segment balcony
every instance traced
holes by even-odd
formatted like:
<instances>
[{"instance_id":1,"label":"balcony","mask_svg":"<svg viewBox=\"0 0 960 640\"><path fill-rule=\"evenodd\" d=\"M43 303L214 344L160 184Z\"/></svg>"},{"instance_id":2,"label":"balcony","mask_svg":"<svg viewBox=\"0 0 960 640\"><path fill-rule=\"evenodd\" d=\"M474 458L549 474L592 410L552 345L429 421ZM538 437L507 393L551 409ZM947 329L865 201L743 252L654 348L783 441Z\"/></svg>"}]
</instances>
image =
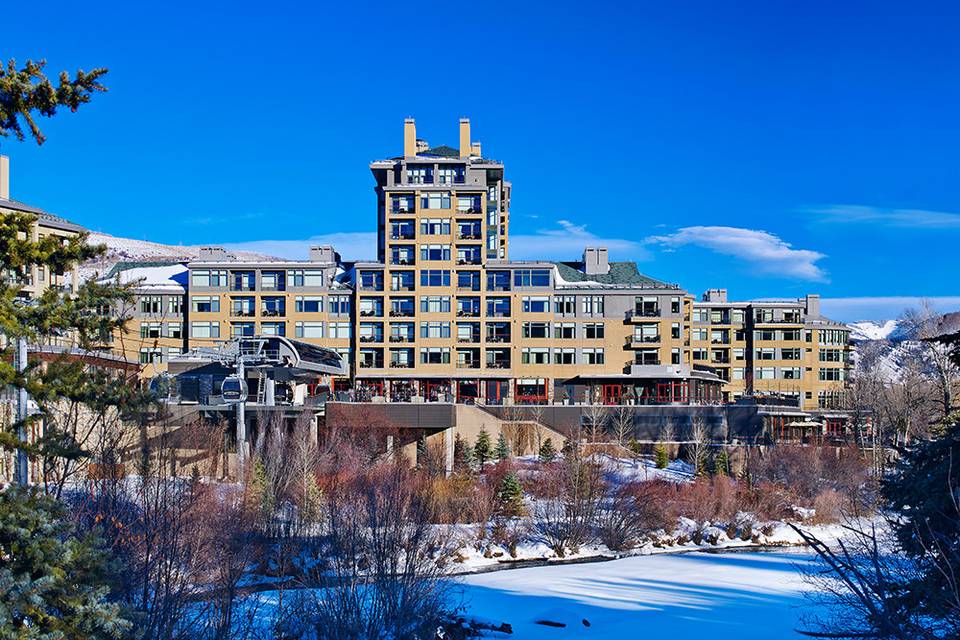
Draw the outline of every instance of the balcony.
<instances>
[{"instance_id":1,"label":"balcony","mask_svg":"<svg viewBox=\"0 0 960 640\"><path fill-rule=\"evenodd\" d=\"M642 336L632 335L627 337L626 342L628 346L640 346L659 343L661 340L659 335L651 336Z\"/></svg>"},{"instance_id":2,"label":"balcony","mask_svg":"<svg viewBox=\"0 0 960 640\"><path fill-rule=\"evenodd\" d=\"M414 366L412 362L394 361L390 361L390 368L399 369L412 369Z\"/></svg>"},{"instance_id":3,"label":"balcony","mask_svg":"<svg viewBox=\"0 0 960 640\"><path fill-rule=\"evenodd\" d=\"M392 256L390 264L394 266L412 266L416 264L414 257L411 255L409 256Z\"/></svg>"},{"instance_id":4,"label":"balcony","mask_svg":"<svg viewBox=\"0 0 960 640\"><path fill-rule=\"evenodd\" d=\"M375 334L373 335L363 335L359 337L359 342L364 343L379 343L383 342L383 335L379 334Z\"/></svg>"},{"instance_id":5,"label":"balcony","mask_svg":"<svg viewBox=\"0 0 960 640\"><path fill-rule=\"evenodd\" d=\"M661 313L659 307L655 308L638 308L633 310L630 314L630 319L643 318L649 318L660 317Z\"/></svg>"},{"instance_id":6,"label":"balcony","mask_svg":"<svg viewBox=\"0 0 960 640\"><path fill-rule=\"evenodd\" d=\"M254 309L247 309L231 308L230 313L230 317L246 317L251 318L256 316Z\"/></svg>"},{"instance_id":7,"label":"balcony","mask_svg":"<svg viewBox=\"0 0 960 640\"><path fill-rule=\"evenodd\" d=\"M361 317L382 317L383 313L382 309L363 309L359 312Z\"/></svg>"},{"instance_id":8,"label":"balcony","mask_svg":"<svg viewBox=\"0 0 960 640\"><path fill-rule=\"evenodd\" d=\"M457 309L457 317L479 317L480 313L479 309L467 308L462 309Z\"/></svg>"},{"instance_id":9,"label":"balcony","mask_svg":"<svg viewBox=\"0 0 960 640\"><path fill-rule=\"evenodd\" d=\"M461 231L457 234L457 238L461 240L482 240L482 234L479 230L477 231Z\"/></svg>"},{"instance_id":10,"label":"balcony","mask_svg":"<svg viewBox=\"0 0 960 640\"><path fill-rule=\"evenodd\" d=\"M391 291L398 292L407 292L414 291L415 287L413 283L396 283L391 286Z\"/></svg>"},{"instance_id":11,"label":"balcony","mask_svg":"<svg viewBox=\"0 0 960 640\"><path fill-rule=\"evenodd\" d=\"M389 315L394 318L399 317L412 317L415 315L415 311L412 309L392 309Z\"/></svg>"},{"instance_id":12,"label":"balcony","mask_svg":"<svg viewBox=\"0 0 960 640\"><path fill-rule=\"evenodd\" d=\"M391 335L389 339L390 343L411 343L415 341L413 335Z\"/></svg>"},{"instance_id":13,"label":"balcony","mask_svg":"<svg viewBox=\"0 0 960 640\"><path fill-rule=\"evenodd\" d=\"M458 257L456 264L459 265L480 265L482 260L480 255L474 256L466 256Z\"/></svg>"},{"instance_id":14,"label":"balcony","mask_svg":"<svg viewBox=\"0 0 960 640\"><path fill-rule=\"evenodd\" d=\"M486 365L488 369L507 369L511 368L511 365L509 359L497 359L490 361L488 361Z\"/></svg>"},{"instance_id":15,"label":"balcony","mask_svg":"<svg viewBox=\"0 0 960 640\"><path fill-rule=\"evenodd\" d=\"M364 369L383 369L383 361L367 360L361 360L359 363L359 368Z\"/></svg>"}]
</instances>

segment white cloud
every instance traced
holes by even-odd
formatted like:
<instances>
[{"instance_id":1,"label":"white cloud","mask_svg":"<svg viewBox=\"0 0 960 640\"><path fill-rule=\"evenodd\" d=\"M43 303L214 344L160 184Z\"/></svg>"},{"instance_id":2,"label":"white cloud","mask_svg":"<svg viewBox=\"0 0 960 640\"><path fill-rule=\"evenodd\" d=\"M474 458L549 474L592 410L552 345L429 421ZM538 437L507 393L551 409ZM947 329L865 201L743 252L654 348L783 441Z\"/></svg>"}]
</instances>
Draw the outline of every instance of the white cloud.
<instances>
[{"instance_id":1,"label":"white cloud","mask_svg":"<svg viewBox=\"0 0 960 640\"><path fill-rule=\"evenodd\" d=\"M668 250L690 245L708 249L717 253L741 259L763 272L798 279L816 281L827 281L826 274L816 263L826 255L813 250L797 249L777 236L766 231L722 226L694 226L682 228L672 234L650 237L645 241L649 244L656 244Z\"/></svg>"},{"instance_id":2,"label":"white cloud","mask_svg":"<svg viewBox=\"0 0 960 640\"><path fill-rule=\"evenodd\" d=\"M821 309L824 315L836 320L848 322L864 320L881 321L900 318L905 310L919 308L925 303L929 303L937 312L944 313L960 310L960 296L925 297L921 296L890 296L888 297L853 297L823 298L821 302Z\"/></svg>"},{"instance_id":3,"label":"white cloud","mask_svg":"<svg viewBox=\"0 0 960 640\"><path fill-rule=\"evenodd\" d=\"M297 260L307 259L310 246L326 244L332 245L344 261L361 260L376 260L377 246L377 237L375 232L342 232L315 236L302 240L263 240L224 244L227 249L250 251L286 259Z\"/></svg>"},{"instance_id":4,"label":"white cloud","mask_svg":"<svg viewBox=\"0 0 960 640\"><path fill-rule=\"evenodd\" d=\"M960 214L916 209L889 209L860 205L835 204L810 209L811 212L819 216L821 220L825 222L857 224L863 223L878 224L893 227L925 229L937 229L960 228Z\"/></svg>"},{"instance_id":5,"label":"white cloud","mask_svg":"<svg viewBox=\"0 0 960 640\"><path fill-rule=\"evenodd\" d=\"M623 259L645 260L650 258L648 251L639 242L621 238L605 238L588 231L586 225L578 225L562 219L557 221L558 228L548 229L541 229L532 234L511 234L509 238L509 255L511 259L537 259L580 260L585 246L607 247L612 257Z\"/></svg>"}]
</instances>

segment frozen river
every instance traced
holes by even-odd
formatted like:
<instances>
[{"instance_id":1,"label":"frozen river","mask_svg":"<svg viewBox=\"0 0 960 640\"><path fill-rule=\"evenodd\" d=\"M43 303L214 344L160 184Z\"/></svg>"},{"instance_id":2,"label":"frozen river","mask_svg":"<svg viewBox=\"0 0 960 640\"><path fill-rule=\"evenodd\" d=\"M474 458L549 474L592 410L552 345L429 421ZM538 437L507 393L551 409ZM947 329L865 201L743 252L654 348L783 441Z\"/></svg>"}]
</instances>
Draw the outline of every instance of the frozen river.
<instances>
[{"instance_id":1,"label":"frozen river","mask_svg":"<svg viewBox=\"0 0 960 640\"><path fill-rule=\"evenodd\" d=\"M739 640L766 640L803 637L795 632L801 616L811 611L803 595L805 585L797 567L811 562L813 556L801 551L754 553L695 553L636 557L600 563L553 566L502 571L464 577L460 585L461 595L472 616L491 621L505 621L513 625L513 638L592 638L596 640L643 638L735 638ZM537 619L566 623L563 628L538 625Z\"/></svg>"}]
</instances>

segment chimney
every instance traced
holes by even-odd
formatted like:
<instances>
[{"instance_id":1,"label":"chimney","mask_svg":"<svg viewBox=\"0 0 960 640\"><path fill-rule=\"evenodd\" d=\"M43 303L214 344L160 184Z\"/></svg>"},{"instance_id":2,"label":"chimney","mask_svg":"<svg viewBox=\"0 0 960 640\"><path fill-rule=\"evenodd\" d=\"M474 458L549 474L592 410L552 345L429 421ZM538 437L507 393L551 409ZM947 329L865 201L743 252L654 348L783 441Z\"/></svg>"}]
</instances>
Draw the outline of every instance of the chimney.
<instances>
[{"instance_id":1,"label":"chimney","mask_svg":"<svg viewBox=\"0 0 960 640\"><path fill-rule=\"evenodd\" d=\"M726 289L709 289L702 295L702 301L707 302L725 303L728 301Z\"/></svg>"},{"instance_id":2,"label":"chimney","mask_svg":"<svg viewBox=\"0 0 960 640\"><path fill-rule=\"evenodd\" d=\"M583 255L584 273L590 275L607 274L609 271L608 251L606 247L592 248L594 247L586 247Z\"/></svg>"},{"instance_id":3,"label":"chimney","mask_svg":"<svg viewBox=\"0 0 960 640\"><path fill-rule=\"evenodd\" d=\"M227 252L223 247L215 246L204 246L199 249L198 261L203 262L215 262L232 261L235 259L233 255Z\"/></svg>"},{"instance_id":4,"label":"chimney","mask_svg":"<svg viewBox=\"0 0 960 640\"><path fill-rule=\"evenodd\" d=\"M10 199L9 165L9 157L0 154L0 199Z\"/></svg>"},{"instance_id":5,"label":"chimney","mask_svg":"<svg viewBox=\"0 0 960 640\"><path fill-rule=\"evenodd\" d=\"M311 246L309 250L309 259L311 262L326 263L333 263L337 261L335 256L337 256L332 245L320 245L318 246Z\"/></svg>"},{"instance_id":6,"label":"chimney","mask_svg":"<svg viewBox=\"0 0 960 640\"><path fill-rule=\"evenodd\" d=\"M468 158L471 153L470 126L470 122L468 118L461 118L459 128L459 152L460 158Z\"/></svg>"},{"instance_id":7,"label":"chimney","mask_svg":"<svg viewBox=\"0 0 960 640\"><path fill-rule=\"evenodd\" d=\"M406 118L404 121L404 157L414 157L416 154L417 145L416 140L416 133L415 120L412 118Z\"/></svg>"},{"instance_id":8,"label":"chimney","mask_svg":"<svg viewBox=\"0 0 960 640\"><path fill-rule=\"evenodd\" d=\"M815 318L821 317L820 308L820 294L807 294L805 298L806 314L808 317Z\"/></svg>"}]
</instances>

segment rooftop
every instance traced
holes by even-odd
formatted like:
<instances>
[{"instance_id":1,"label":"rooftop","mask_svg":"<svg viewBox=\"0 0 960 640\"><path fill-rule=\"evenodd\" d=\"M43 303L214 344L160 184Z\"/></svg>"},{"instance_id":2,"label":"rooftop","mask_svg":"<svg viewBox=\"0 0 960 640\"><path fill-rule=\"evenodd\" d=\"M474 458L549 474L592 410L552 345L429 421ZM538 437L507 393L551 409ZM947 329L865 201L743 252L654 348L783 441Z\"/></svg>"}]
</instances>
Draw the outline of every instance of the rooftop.
<instances>
[{"instance_id":1,"label":"rooftop","mask_svg":"<svg viewBox=\"0 0 960 640\"><path fill-rule=\"evenodd\" d=\"M603 274L585 274L583 262L574 261L572 262L553 262L558 271L559 280L558 284L595 284L615 286L631 286L643 288L656 288L677 289L678 285L666 283L640 273L635 262L610 262L608 272Z\"/></svg>"},{"instance_id":2,"label":"rooftop","mask_svg":"<svg viewBox=\"0 0 960 640\"><path fill-rule=\"evenodd\" d=\"M61 217L47 212L41 209L16 200L0 198L0 208L4 208L32 214L37 216L41 225L68 231L81 232L85 231L84 228Z\"/></svg>"}]
</instances>

